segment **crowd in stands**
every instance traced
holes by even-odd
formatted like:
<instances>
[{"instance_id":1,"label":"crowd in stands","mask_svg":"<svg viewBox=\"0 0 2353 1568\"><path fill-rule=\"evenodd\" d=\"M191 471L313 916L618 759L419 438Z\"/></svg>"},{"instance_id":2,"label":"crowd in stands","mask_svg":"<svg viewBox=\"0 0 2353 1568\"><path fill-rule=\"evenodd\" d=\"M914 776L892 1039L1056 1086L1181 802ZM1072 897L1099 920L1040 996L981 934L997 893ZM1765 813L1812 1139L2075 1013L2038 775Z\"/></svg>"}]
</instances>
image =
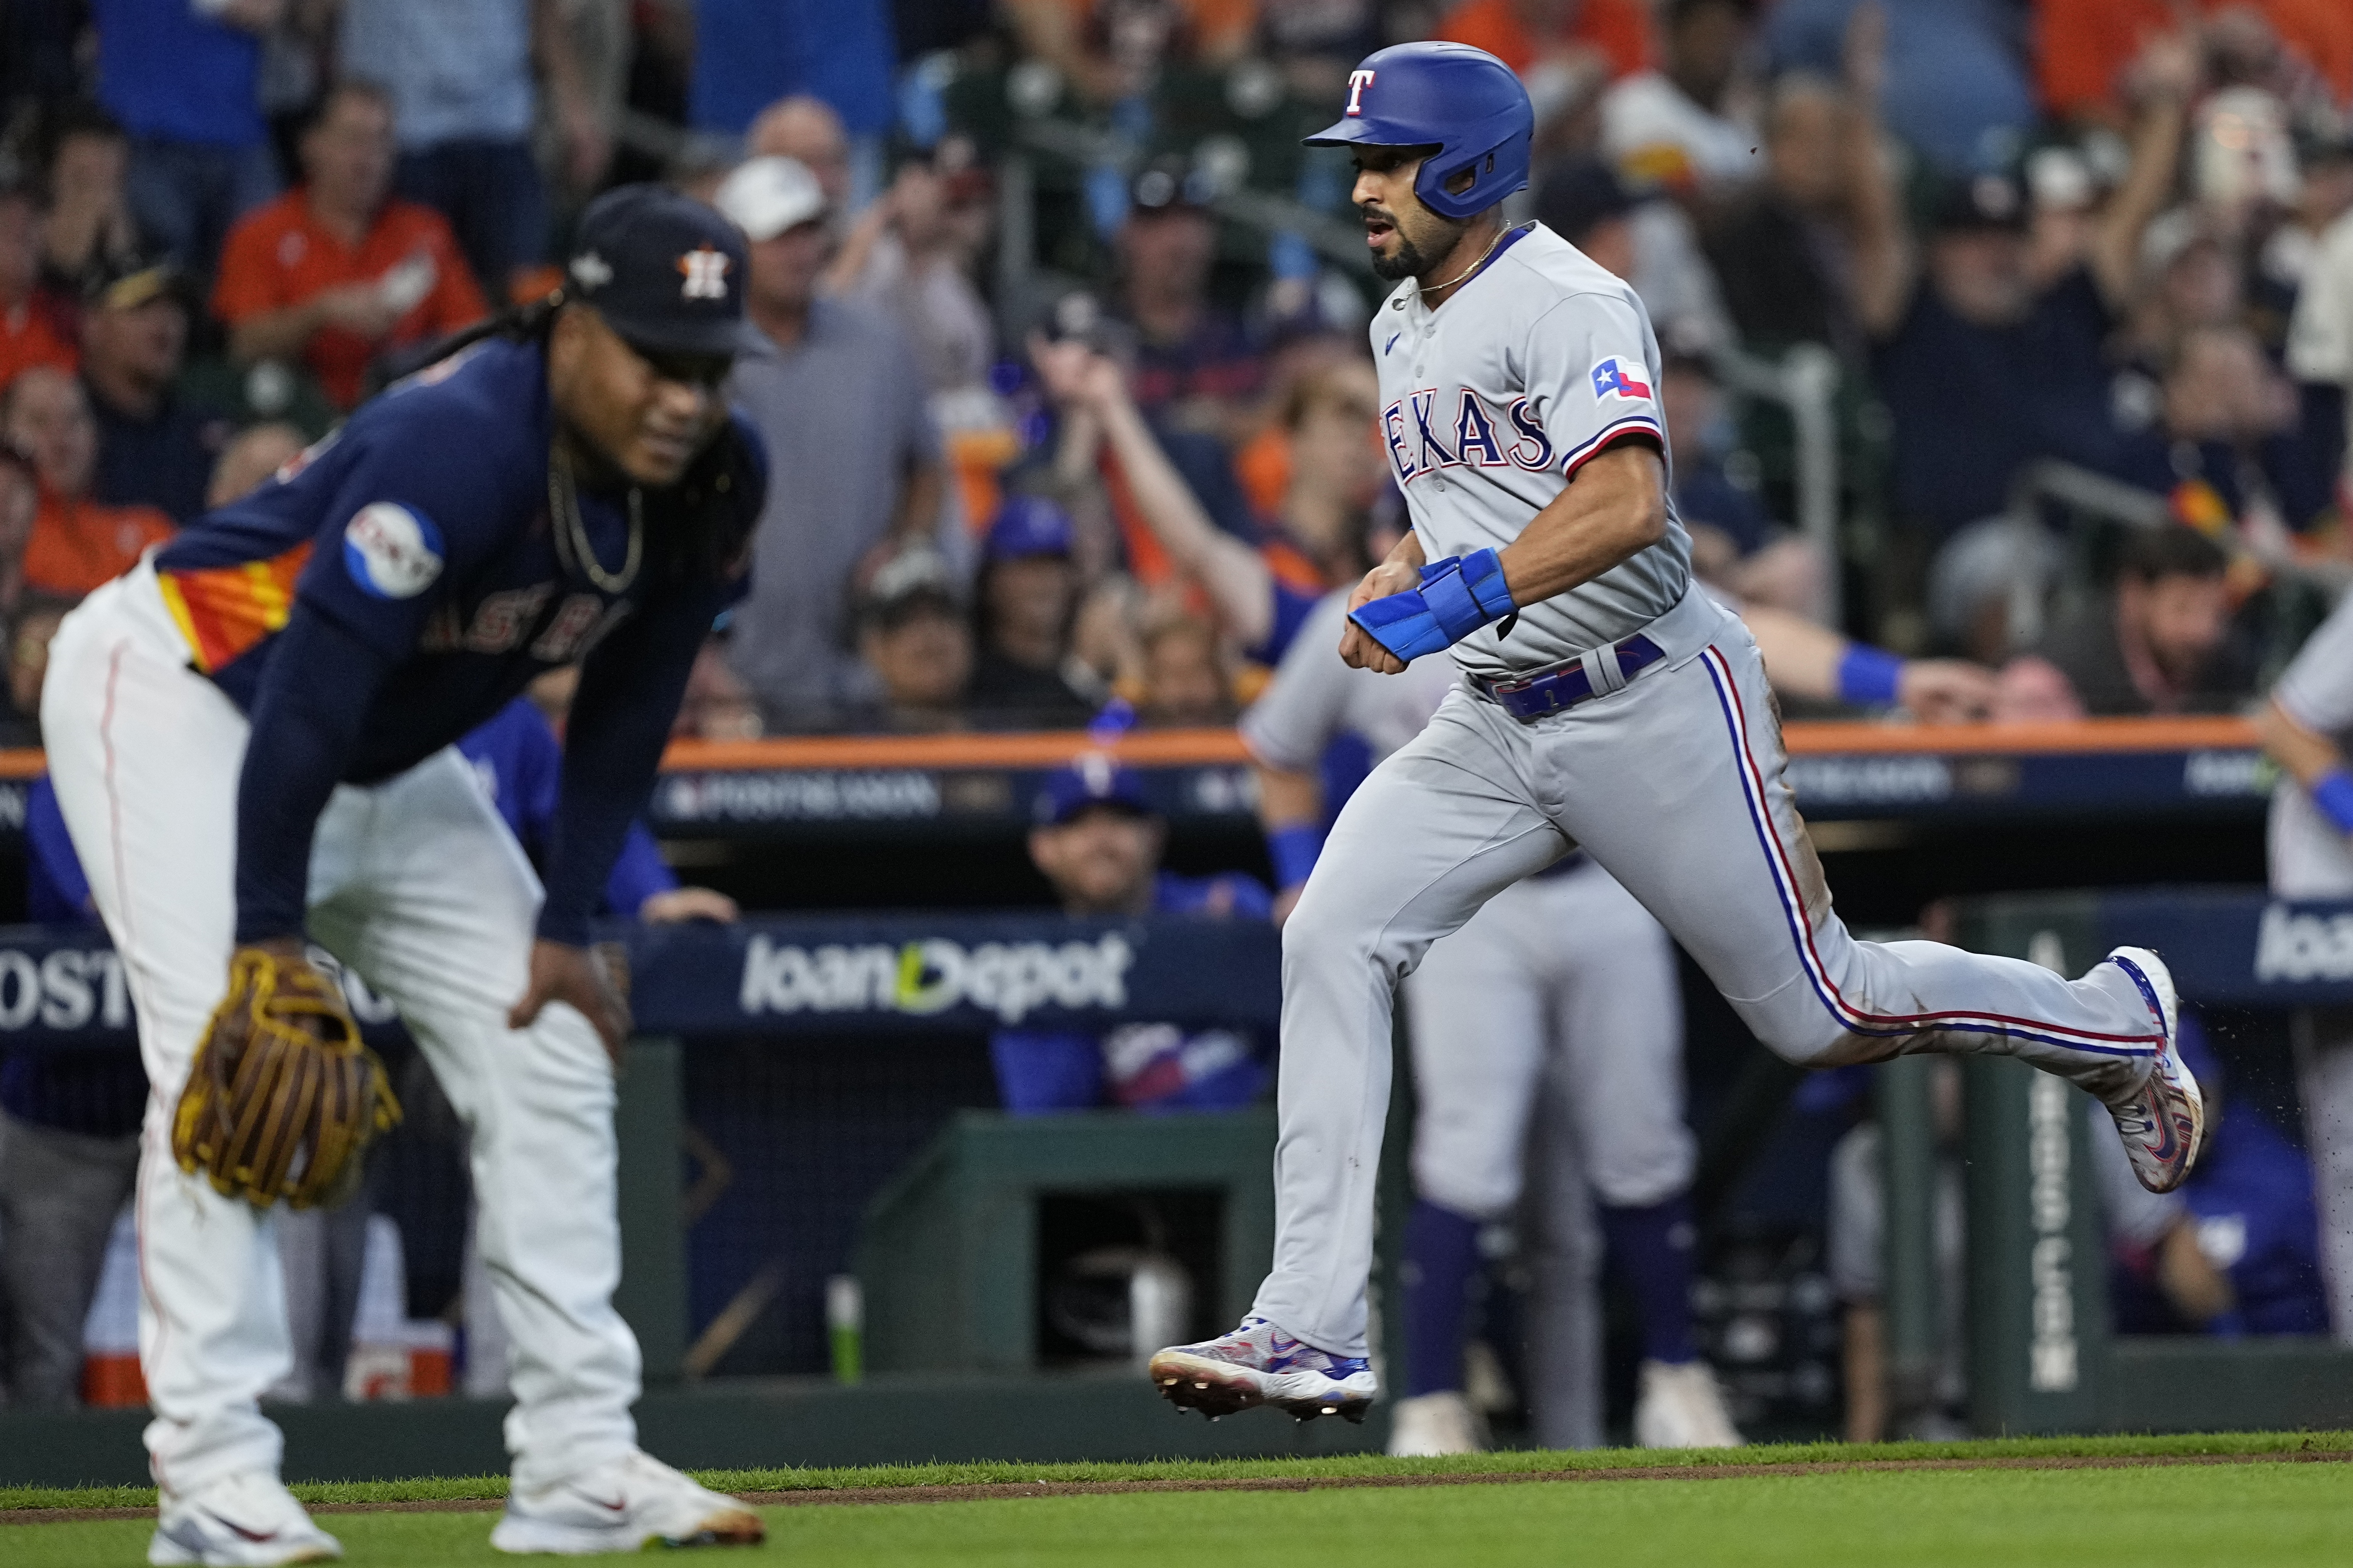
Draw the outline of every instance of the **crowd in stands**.
<instances>
[{"instance_id":1,"label":"crowd in stands","mask_svg":"<svg viewBox=\"0 0 2353 1568\"><path fill-rule=\"evenodd\" d=\"M570 215L616 180L668 177L735 217L751 237L750 328L732 387L784 473L758 539L754 590L700 668L681 728L706 735L1068 726L1123 697L1150 723L1229 722L1314 597L1352 579L1405 521L1381 451L1364 325L1377 287L1313 226L1350 220L1345 164L1292 144L1329 113L1361 53L1410 37L1474 42L1521 71L1538 110L1536 179L1514 213L1545 222L1636 285L1661 331L1678 501L1703 574L1728 595L1820 617L1892 647L2009 665L1997 713L2173 711L2242 701L2347 573L2345 455L2353 321L2353 14L2327 0L959 0L805 11L723 0L36 0L8 7L0 103L0 615L70 602L200 510L243 432L311 439L457 330L559 285ZM1792 416L1732 371L1803 345L1830 353L1839 529L1804 535ZM2054 460L2126 486L2184 537L2088 542L2053 510L2020 528L2021 479ZM2137 574L2156 566L2211 587L2153 645ZM1050 156L1008 121L1006 107L1080 134Z\"/></svg>"}]
</instances>

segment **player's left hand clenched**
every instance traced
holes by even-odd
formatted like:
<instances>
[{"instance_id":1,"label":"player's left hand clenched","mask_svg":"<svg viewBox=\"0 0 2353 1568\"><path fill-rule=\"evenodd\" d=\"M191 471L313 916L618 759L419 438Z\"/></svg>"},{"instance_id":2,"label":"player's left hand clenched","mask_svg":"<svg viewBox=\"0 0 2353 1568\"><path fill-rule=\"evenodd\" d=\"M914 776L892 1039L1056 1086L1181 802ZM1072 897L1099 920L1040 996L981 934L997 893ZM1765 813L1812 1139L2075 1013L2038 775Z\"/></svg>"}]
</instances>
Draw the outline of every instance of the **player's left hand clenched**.
<instances>
[{"instance_id":1,"label":"player's left hand clenched","mask_svg":"<svg viewBox=\"0 0 2353 1568\"><path fill-rule=\"evenodd\" d=\"M617 982L607 960L596 950L541 939L533 943L527 992L509 1013L508 1027L521 1030L534 1022L546 1004L562 1001L582 1014L595 1029L617 1074L622 1065L624 1046L631 1030L631 1016L623 983Z\"/></svg>"}]
</instances>

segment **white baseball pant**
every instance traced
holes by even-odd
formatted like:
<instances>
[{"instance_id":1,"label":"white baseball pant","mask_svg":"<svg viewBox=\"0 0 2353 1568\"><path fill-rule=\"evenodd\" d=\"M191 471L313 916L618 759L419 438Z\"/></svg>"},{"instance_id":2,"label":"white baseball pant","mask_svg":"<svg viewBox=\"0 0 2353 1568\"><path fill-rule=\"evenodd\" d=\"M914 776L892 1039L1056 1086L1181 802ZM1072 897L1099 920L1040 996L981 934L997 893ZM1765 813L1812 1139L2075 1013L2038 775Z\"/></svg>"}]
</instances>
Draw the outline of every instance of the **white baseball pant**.
<instances>
[{"instance_id":1,"label":"white baseball pant","mask_svg":"<svg viewBox=\"0 0 2353 1568\"><path fill-rule=\"evenodd\" d=\"M1580 846L1643 904L1704 970L1761 1041L1793 1062L1824 1067L1921 1051L2011 1054L2111 1100L2137 1087L2162 1037L2155 1011L2127 974L2110 964L2070 983L2034 964L1924 942L1856 942L1839 921L1786 780L1777 710L1753 640L1737 619L1695 592L1646 631L1667 656L1609 694L1528 724L1459 688L1418 738L1382 763L1345 805L1285 931L1275 1261L1253 1310L1328 1353L1364 1355L1377 1167L1389 1097L1393 993L1435 940L1457 930L1494 894Z\"/></svg>"},{"instance_id":2,"label":"white baseball pant","mask_svg":"<svg viewBox=\"0 0 2353 1568\"><path fill-rule=\"evenodd\" d=\"M338 789L319 821L310 877L311 934L396 1005L471 1134L471 1171L481 1210L480 1244L515 1351L507 1440L519 1486L547 1485L633 1447L639 1352L609 1299L619 1276L612 1073L592 1026L574 1009L551 1005L529 1029L509 1030L505 1015L525 988L540 889L527 860L455 752L445 750L387 783ZM249 725L226 695L193 669L147 565L92 594L62 625L52 648L41 710L59 805L126 973L151 1087L136 1196L141 1267L140 1352L154 1417L144 1435L158 1485L185 1493L228 1472L278 1467L282 1439L256 1401L291 1364L272 1216L178 1170L170 1152L171 1117L204 1026L224 991L233 944L236 800Z\"/></svg>"}]
</instances>

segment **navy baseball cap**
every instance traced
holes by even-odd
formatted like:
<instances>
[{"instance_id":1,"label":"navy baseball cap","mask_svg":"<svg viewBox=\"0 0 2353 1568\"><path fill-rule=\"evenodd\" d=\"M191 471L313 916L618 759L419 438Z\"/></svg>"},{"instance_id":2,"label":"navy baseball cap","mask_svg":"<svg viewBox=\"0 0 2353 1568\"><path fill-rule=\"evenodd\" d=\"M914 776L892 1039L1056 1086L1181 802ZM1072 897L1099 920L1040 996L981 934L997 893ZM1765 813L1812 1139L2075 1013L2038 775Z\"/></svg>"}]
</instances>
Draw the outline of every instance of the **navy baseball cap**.
<instances>
[{"instance_id":1,"label":"navy baseball cap","mask_svg":"<svg viewBox=\"0 0 2353 1568\"><path fill-rule=\"evenodd\" d=\"M643 352L733 355L740 348L747 251L742 232L716 210L665 185L637 184L617 187L595 199L582 216L567 271L569 298L594 308L626 342Z\"/></svg>"},{"instance_id":2,"label":"navy baseball cap","mask_svg":"<svg viewBox=\"0 0 2353 1568\"><path fill-rule=\"evenodd\" d=\"M1067 556L1071 552L1073 539L1072 522L1064 509L1041 496L1017 494L1007 497L986 539L986 555L991 561L1052 555Z\"/></svg>"},{"instance_id":3,"label":"navy baseball cap","mask_svg":"<svg viewBox=\"0 0 2353 1568\"><path fill-rule=\"evenodd\" d=\"M1102 752L1087 752L1050 774L1033 804L1033 818L1039 826L1060 826L1092 807L1105 806L1140 816L1156 816L1139 774Z\"/></svg>"}]
</instances>

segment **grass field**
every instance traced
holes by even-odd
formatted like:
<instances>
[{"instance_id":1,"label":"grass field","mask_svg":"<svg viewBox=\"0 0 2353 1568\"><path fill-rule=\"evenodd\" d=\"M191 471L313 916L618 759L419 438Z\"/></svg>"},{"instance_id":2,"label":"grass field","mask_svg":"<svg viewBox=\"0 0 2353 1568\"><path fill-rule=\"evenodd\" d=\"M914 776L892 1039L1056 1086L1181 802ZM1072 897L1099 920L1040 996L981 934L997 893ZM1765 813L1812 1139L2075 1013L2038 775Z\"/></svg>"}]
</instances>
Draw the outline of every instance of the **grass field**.
<instances>
[{"instance_id":1,"label":"grass field","mask_svg":"<svg viewBox=\"0 0 2353 1568\"><path fill-rule=\"evenodd\" d=\"M1119 1568L1296 1568L1300 1564L1609 1564L1612 1568L1836 1568L2256 1564L2270 1568L2353 1563L2353 1462L2188 1462L2203 1458L2353 1455L2353 1433L1749 1449L1734 1454L1516 1453L1447 1460L1342 1459L1146 1465L951 1466L853 1471L733 1472L702 1479L733 1491L805 1496L765 1507L770 1542L752 1556L845 1568L888 1564L1117 1564ZM488 1511L377 1512L328 1515L353 1563L394 1565L491 1563ZM130 1517L0 1526L0 1563L12 1568L136 1563L143 1559L149 1520ZM297 1489L311 1502L344 1505L496 1499L502 1483L479 1479ZM137 1491L0 1490L0 1510L152 1507ZM1204 1484L1284 1480L1299 1489L1064 1491L1069 1485ZM1706 1479L1572 1479L1630 1471L1705 1473ZM988 1488L987 1496L936 1501L943 1488ZM1797 1468L1927 1462L1974 1468ZM1565 1478L1508 1484L1442 1484L1483 1476L1500 1483L1539 1475ZM849 1494L872 1504L822 1506Z\"/></svg>"}]
</instances>

